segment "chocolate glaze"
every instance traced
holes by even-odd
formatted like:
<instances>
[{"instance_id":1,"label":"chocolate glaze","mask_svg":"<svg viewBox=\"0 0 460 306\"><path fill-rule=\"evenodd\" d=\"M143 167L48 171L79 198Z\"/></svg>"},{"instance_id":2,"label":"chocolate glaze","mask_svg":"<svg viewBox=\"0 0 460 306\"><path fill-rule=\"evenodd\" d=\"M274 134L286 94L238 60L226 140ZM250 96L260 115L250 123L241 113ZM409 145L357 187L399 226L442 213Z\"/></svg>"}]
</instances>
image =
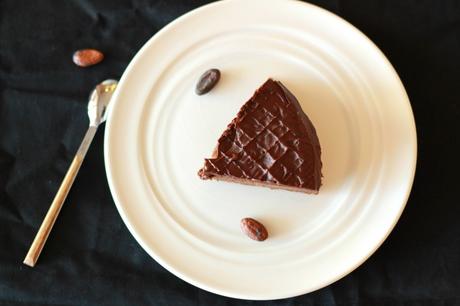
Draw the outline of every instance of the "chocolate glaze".
<instances>
[{"instance_id":1,"label":"chocolate glaze","mask_svg":"<svg viewBox=\"0 0 460 306\"><path fill-rule=\"evenodd\" d=\"M292 93L278 81L268 79L241 108L237 115L228 126L219 139L218 144L211 159L205 159L204 167L198 173L202 179L218 179L247 184L271 187L311 193L317 193L321 185L321 150L314 126L302 110L300 105Z\"/></svg>"}]
</instances>

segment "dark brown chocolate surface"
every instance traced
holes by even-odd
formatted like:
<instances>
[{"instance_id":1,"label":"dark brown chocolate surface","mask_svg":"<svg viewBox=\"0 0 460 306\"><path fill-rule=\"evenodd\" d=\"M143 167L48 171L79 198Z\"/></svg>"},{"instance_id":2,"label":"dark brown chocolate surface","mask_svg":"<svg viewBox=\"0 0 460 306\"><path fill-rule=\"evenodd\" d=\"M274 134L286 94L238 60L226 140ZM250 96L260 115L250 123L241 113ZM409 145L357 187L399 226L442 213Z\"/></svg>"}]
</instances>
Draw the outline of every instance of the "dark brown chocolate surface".
<instances>
[{"instance_id":1,"label":"dark brown chocolate surface","mask_svg":"<svg viewBox=\"0 0 460 306\"><path fill-rule=\"evenodd\" d=\"M321 150L314 126L302 110L296 98L278 81L268 79L254 94L249 101L245 103L219 139L218 144L212 158L205 160L205 165L199 172L199 176L203 179L223 179L247 184L264 185L275 188L292 187L286 189L317 193L321 185Z\"/></svg>"}]
</instances>

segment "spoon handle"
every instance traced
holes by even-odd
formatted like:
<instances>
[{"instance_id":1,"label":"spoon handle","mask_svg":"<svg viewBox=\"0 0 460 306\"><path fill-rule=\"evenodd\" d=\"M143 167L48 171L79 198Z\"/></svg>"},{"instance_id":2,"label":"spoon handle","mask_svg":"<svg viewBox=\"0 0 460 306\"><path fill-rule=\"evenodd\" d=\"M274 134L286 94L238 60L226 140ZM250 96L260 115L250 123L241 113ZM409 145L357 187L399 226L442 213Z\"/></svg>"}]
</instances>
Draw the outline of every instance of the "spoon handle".
<instances>
[{"instance_id":1,"label":"spoon handle","mask_svg":"<svg viewBox=\"0 0 460 306\"><path fill-rule=\"evenodd\" d=\"M43 248L60 211L77 174L97 130L97 126L90 126L87 131L83 140L67 172L43 221L23 262L25 264L31 267L34 267Z\"/></svg>"}]
</instances>

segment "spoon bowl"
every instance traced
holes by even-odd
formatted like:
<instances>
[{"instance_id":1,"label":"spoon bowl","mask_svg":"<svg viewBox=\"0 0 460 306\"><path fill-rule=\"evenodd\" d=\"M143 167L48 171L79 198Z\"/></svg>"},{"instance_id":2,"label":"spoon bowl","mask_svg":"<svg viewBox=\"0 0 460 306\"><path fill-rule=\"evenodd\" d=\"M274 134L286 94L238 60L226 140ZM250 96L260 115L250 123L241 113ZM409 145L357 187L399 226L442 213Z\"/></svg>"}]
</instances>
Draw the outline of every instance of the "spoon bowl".
<instances>
[{"instance_id":1,"label":"spoon bowl","mask_svg":"<svg viewBox=\"0 0 460 306\"><path fill-rule=\"evenodd\" d=\"M113 93L117 87L118 81L111 79L107 79L96 86L92 91L90 95L88 106L88 115L90 122L90 126L97 126L102 123L106 120L107 108Z\"/></svg>"}]
</instances>

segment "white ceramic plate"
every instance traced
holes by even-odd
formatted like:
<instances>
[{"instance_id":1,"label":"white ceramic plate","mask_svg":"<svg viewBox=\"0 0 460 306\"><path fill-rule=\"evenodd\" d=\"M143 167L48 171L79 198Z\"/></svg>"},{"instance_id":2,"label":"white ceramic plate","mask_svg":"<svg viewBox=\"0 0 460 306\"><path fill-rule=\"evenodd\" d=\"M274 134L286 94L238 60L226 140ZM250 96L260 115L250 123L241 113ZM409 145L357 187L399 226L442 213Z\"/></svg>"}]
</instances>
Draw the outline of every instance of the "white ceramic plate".
<instances>
[{"instance_id":1,"label":"white ceramic plate","mask_svg":"<svg viewBox=\"0 0 460 306\"><path fill-rule=\"evenodd\" d=\"M203 289L226 296L250 299L271 299L289 297L313 291L336 281L357 267L373 253L389 234L401 214L411 189L416 161L416 135L414 121L408 97L394 69L373 43L354 27L338 17L315 6L299 2L279 0L231 0L204 6L177 19L154 36L137 54L123 75L113 102L106 128L105 159L109 184L120 215L135 238L152 257L175 275ZM269 76L282 81L295 95L316 127L322 148L324 183L318 196L219 182L201 181L196 174L205 157L209 157L219 136L243 104ZM260 219L269 230L270 238L263 243L250 240L240 232L239 219L248 216ZM222 71L221 81L208 95L195 96L194 86L201 73L214 66Z\"/></svg>"}]
</instances>

